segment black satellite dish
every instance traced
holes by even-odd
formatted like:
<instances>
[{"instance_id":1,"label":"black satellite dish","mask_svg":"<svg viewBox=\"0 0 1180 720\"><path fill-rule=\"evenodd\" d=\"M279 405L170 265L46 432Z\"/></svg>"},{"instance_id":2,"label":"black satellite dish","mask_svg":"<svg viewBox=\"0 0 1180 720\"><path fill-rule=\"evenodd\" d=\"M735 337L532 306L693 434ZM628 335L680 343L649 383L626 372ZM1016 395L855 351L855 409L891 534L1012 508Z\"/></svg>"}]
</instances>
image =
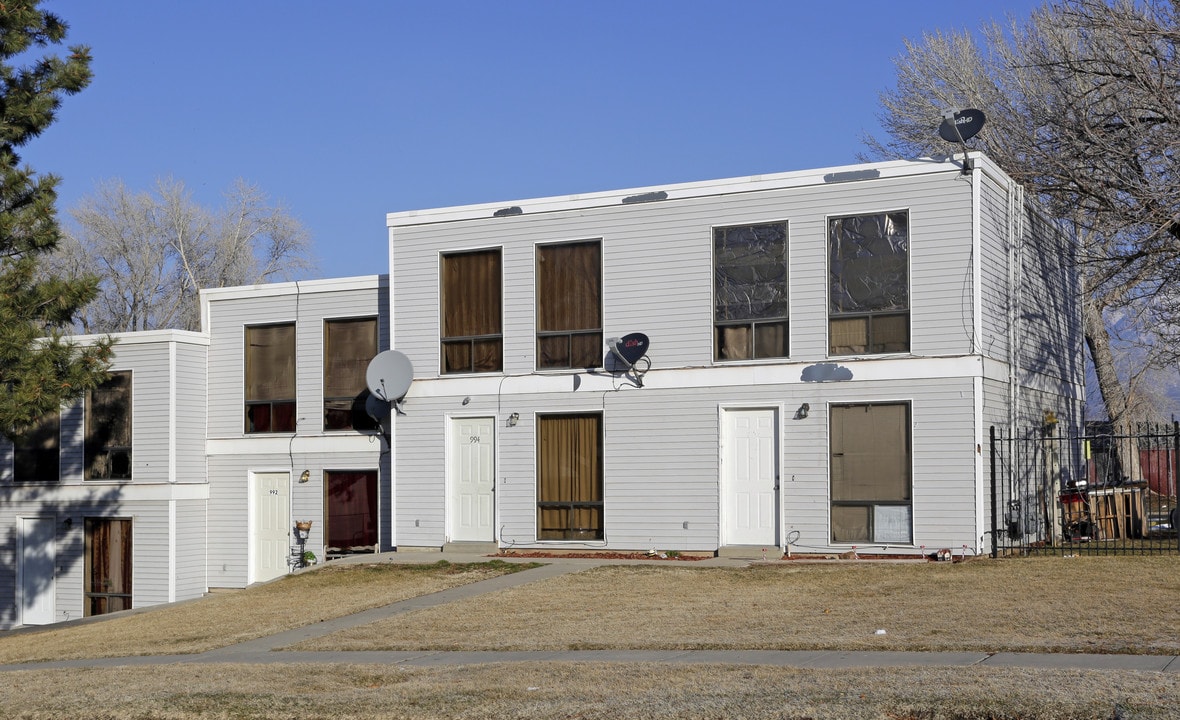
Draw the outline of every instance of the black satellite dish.
<instances>
[{"instance_id":1,"label":"black satellite dish","mask_svg":"<svg viewBox=\"0 0 1180 720\"><path fill-rule=\"evenodd\" d=\"M647 354L649 343L649 337L642 333L630 333L616 340L612 339L611 350L618 357L629 367L634 365Z\"/></svg>"},{"instance_id":2,"label":"black satellite dish","mask_svg":"<svg viewBox=\"0 0 1180 720\"><path fill-rule=\"evenodd\" d=\"M975 109L967 109L965 110L949 110L944 113L942 122L939 128L939 135L944 141L960 144L964 154L962 170L962 175L969 175L973 169L968 156L968 150L965 141L975 136L982 128L986 118L982 111Z\"/></svg>"},{"instance_id":3,"label":"black satellite dish","mask_svg":"<svg viewBox=\"0 0 1180 720\"><path fill-rule=\"evenodd\" d=\"M982 128L986 120L985 114L981 111L976 109L965 109L946 113L938 131L940 137L948 142L961 143L975 136Z\"/></svg>"}]
</instances>

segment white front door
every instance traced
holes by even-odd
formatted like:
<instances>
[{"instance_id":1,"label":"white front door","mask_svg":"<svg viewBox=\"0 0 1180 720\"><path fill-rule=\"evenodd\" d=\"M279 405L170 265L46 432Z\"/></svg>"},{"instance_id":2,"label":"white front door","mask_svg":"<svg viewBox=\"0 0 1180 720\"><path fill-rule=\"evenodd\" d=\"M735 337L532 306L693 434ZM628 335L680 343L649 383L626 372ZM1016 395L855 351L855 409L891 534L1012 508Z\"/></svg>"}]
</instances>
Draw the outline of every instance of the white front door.
<instances>
[{"instance_id":1,"label":"white front door","mask_svg":"<svg viewBox=\"0 0 1180 720\"><path fill-rule=\"evenodd\" d=\"M289 570L288 560L290 551L289 473L284 472L255 473L255 495L253 525L254 545L254 565L252 582L266 581L286 574Z\"/></svg>"},{"instance_id":2,"label":"white front door","mask_svg":"<svg viewBox=\"0 0 1180 720\"><path fill-rule=\"evenodd\" d=\"M20 623L24 625L40 625L54 622L55 604L56 522L54 518L19 518L19 555Z\"/></svg>"},{"instance_id":3,"label":"white front door","mask_svg":"<svg viewBox=\"0 0 1180 720\"><path fill-rule=\"evenodd\" d=\"M772 409L755 409L751 410L727 410L723 412L722 463L723 545L752 545L775 546L778 541L778 455L777 412Z\"/></svg>"},{"instance_id":4,"label":"white front door","mask_svg":"<svg viewBox=\"0 0 1180 720\"><path fill-rule=\"evenodd\" d=\"M452 496L451 501L451 541L460 541L492 542L495 538L494 465L494 418L457 418L452 420L451 459Z\"/></svg>"}]
</instances>

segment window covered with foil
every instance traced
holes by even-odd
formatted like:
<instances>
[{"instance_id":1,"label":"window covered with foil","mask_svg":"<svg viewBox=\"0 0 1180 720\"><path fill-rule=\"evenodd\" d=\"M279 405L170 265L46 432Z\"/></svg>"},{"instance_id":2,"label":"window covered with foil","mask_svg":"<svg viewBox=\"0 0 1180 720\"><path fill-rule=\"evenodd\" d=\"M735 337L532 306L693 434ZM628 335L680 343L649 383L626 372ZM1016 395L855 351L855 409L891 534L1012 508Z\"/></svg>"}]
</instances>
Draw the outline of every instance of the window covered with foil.
<instances>
[{"instance_id":1,"label":"window covered with foil","mask_svg":"<svg viewBox=\"0 0 1180 720\"><path fill-rule=\"evenodd\" d=\"M908 352L910 348L908 281L908 214L903 211L833 218L829 222L829 353L836 355Z\"/></svg>"},{"instance_id":2,"label":"window covered with foil","mask_svg":"<svg viewBox=\"0 0 1180 720\"><path fill-rule=\"evenodd\" d=\"M714 228L715 360L726 361L784 357L789 353L789 321L787 224L782 222Z\"/></svg>"}]
</instances>

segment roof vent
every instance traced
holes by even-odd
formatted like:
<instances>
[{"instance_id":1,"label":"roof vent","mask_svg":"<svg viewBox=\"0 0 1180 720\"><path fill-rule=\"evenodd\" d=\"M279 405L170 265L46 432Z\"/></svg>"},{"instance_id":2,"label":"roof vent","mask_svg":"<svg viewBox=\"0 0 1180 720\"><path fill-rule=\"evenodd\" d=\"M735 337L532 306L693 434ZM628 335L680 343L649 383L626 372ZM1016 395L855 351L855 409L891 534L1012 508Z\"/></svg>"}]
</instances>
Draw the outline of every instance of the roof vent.
<instances>
[{"instance_id":1,"label":"roof vent","mask_svg":"<svg viewBox=\"0 0 1180 720\"><path fill-rule=\"evenodd\" d=\"M503 217L514 216L523 214L522 208L518 206L512 206L504 208L498 210L493 213L493 217Z\"/></svg>"},{"instance_id":2,"label":"roof vent","mask_svg":"<svg viewBox=\"0 0 1180 720\"><path fill-rule=\"evenodd\" d=\"M668 196L665 191L656 191L625 197L622 201L623 204L632 204L666 200Z\"/></svg>"}]
</instances>

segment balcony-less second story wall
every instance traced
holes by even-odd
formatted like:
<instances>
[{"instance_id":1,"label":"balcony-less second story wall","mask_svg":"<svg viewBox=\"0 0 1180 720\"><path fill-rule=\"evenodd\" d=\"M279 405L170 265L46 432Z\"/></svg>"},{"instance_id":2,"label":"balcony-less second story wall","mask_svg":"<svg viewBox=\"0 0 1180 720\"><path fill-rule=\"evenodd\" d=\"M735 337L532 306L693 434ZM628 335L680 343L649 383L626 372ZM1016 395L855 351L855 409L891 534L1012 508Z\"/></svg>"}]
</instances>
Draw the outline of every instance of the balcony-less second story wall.
<instances>
[{"instance_id":1,"label":"balcony-less second story wall","mask_svg":"<svg viewBox=\"0 0 1180 720\"><path fill-rule=\"evenodd\" d=\"M231 288L204 292L205 328L210 337L208 408L208 434L211 439L288 436L292 434L320 434L325 432L325 389L331 392L331 383L325 376L325 323L336 321L372 320L375 336L371 343L377 351L388 346L387 287L382 277L367 277L287 283L248 288Z\"/></svg>"},{"instance_id":2,"label":"balcony-less second story wall","mask_svg":"<svg viewBox=\"0 0 1180 720\"><path fill-rule=\"evenodd\" d=\"M51 484L155 483L204 480L205 360L207 345L203 335L177 331L155 331L117 335L111 366L112 378L99 389L64 407L58 415L43 422L43 432L35 432L13 444L7 437L0 439L0 483L22 485ZM87 343L91 338L79 337L77 342Z\"/></svg>"},{"instance_id":3,"label":"balcony-less second story wall","mask_svg":"<svg viewBox=\"0 0 1180 720\"><path fill-rule=\"evenodd\" d=\"M467 208L390 217L395 326L394 347L411 356L418 379L454 373L443 363L446 269L449 258L487 252L499 257L501 323L487 325L502 344L502 366L471 367L470 373L525 374L546 369L551 361L544 346L552 321L538 307L548 303L539 274L550 246L596 245L600 254L601 336L607 338L637 331L650 335L653 368L693 367L784 359L795 361L814 362L852 357L961 355L972 352L974 336L973 231L972 179L962 177L956 167L935 165L934 169L843 183L839 174L787 177L775 186L753 178L745 185L732 180L718 185L716 192L667 190L667 199L640 203L622 203L622 195L581 200L520 201L521 214L493 217L494 208ZM745 350L728 357L719 344L726 342L718 309L718 230L785 227L785 269L771 315L762 336L770 355ZM881 344L833 343L833 273L856 264L833 250L833 230L843 218L890 219L902 230L879 242L903 245L890 262L901 273L890 280L895 290L885 302L868 290L866 302L849 304L843 311L862 336L883 305L890 309L879 330L884 338L887 321L894 323L894 341ZM752 273L775 272L773 263L757 258ZM759 336L757 309L748 333ZM785 325L787 338L771 337ZM730 324L743 333L741 318Z\"/></svg>"}]
</instances>

